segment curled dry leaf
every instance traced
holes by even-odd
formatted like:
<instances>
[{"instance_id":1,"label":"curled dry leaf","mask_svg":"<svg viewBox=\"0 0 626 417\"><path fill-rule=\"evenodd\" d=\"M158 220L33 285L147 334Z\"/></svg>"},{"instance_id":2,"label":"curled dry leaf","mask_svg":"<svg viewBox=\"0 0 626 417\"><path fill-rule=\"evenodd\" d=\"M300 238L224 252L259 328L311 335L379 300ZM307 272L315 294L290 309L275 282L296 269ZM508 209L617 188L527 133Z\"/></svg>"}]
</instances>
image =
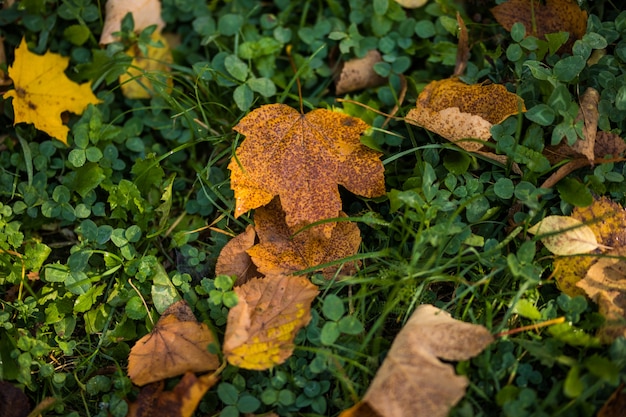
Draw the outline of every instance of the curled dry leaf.
<instances>
[{"instance_id":1,"label":"curled dry leaf","mask_svg":"<svg viewBox=\"0 0 626 417\"><path fill-rule=\"evenodd\" d=\"M128 417L191 417L195 411L200 401L204 395L211 387L217 383L218 377L213 373L203 375L198 377L192 372L187 372L174 388L172 391L164 391L164 382L160 381L144 386L139 393L135 402L129 404Z\"/></svg>"},{"instance_id":2,"label":"curled dry leaf","mask_svg":"<svg viewBox=\"0 0 626 417\"><path fill-rule=\"evenodd\" d=\"M583 138L578 138L572 147L575 151L583 155L593 164L595 157L595 150L594 152L599 114L598 107L600 96L599 92L590 87L581 95L579 112L575 121L584 121L583 132Z\"/></svg>"},{"instance_id":3,"label":"curled dry leaf","mask_svg":"<svg viewBox=\"0 0 626 417\"><path fill-rule=\"evenodd\" d=\"M600 340L608 344L618 337L626 337L626 247L622 247L606 254L612 257L602 257L589 268L585 277L576 284L579 288L583 289L589 298L598 304L600 313L607 319L599 331Z\"/></svg>"},{"instance_id":4,"label":"curled dry leaf","mask_svg":"<svg viewBox=\"0 0 626 417\"><path fill-rule=\"evenodd\" d=\"M379 153L361 144L360 135L368 126L364 121L335 111L316 109L305 115L288 106L281 104L269 104L256 109L243 118L234 129L246 137L229 164L231 175L231 186L235 193L236 205L235 216L269 203L274 196L280 196L289 229L293 232L316 221L337 217L342 206L337 185L342 185L351 192L366 197L382 196L385 192L384 170ZM314 228L328 237L332 234L333 222Z\"/></svg>"},{"instance_id":5,"label":"curled dry leaf","mask_svg":"<svg viewBox=\"0 0 626 417\"><path fill-rule=\"evenodd\" d=\"M385 78L378 75L374 70L374 65L382 60L381 54L376 50L371 50L362 58L357 58L349 60L342 65L336 80L335 86L336 94L339 95L367 88L372 88L380 85L385 82Z\"/></svg>"},{"instance_id":6,"label":"curled dry leaf","mask_svg":"<svg viewBox=\"0 0 626 417\"><path fill-rule=\"evenodd\" d=\"M152 41L159 43L163 46L157 47L149 45L147 48L148 55L144 57L137 45L128 50L127 54L133 58L132 62L126 73L120 76L119 80L122 92L125 97L132 99L146 99L152 97L155 92L154 84L159 83L164 85L162 89L167 92L171 92L173 85L173 78L167 75L170 71L170 65L173 61L172 55L167 39L157 32L152 33Z\"/></svg>"},{"instance_id":7,"label":"curled dry leaf","mask_svg":"<svg viewBox=\"0 0 626 417\"><path fill-rule=\"evenodd\" d=\"M571 216L585 224L593 231L599 245L617 248L623 246L626 241L626 212L621 205L612 201L608 198L604 197L595 200L592 204L586 207L576 207L572 212ZM584 278L589 268L597 261L598 257L588 256L558 257L553 262L555 278L561 291L571 296L584 295L582 289L576 286L577 282Z\"/></svg>"},{"instance_id":8,"label":"curled dry leaf","mask_svg":"<svg viewBox=\"0 0 626 417\"><path fill-rule=\"evenodd\" d=\"M8 71L9 75L13 80L15 89L5 93L3 98L13 97L14 123L33 123L36 128L61 141L66 144L69 128L63 124L60 113L67 111L77 114L82 114L89 104L97 104L101 101L92 93L90 82L79 85L68 79L64 72L69 63L69 58L49 52L42 56L29 52L25 38L15 51L15 61Z\"/></svg>"},{"instance_id":9,"label":"curled dry leaf","mask_svg":"<svg viewBox=\"0 0 626 417\"><path fill-rule=\"evenodd\" d=\"M528 229L528 233L538 235L541 241L549 251L556 255L572 255L592 252L599 247L596 237L591 228L579 220L573 217L552 215L546 217L532 227Z\"/></svg>"},{"instance_id":10,"label":"curled dry leaf","mask_svg":"<svg viewBox=\"0 0 626 417\"><path fill-rule=\"evenodd\" d=\"M356 254L361 242L360 232L357 225L351 222L338 222L330 237L326 238L308 229L292 235L285 221L285 215L281 207L279 199L275 199L268 205L257 209L254 216L256 230L259 237L259 243L247 251L260 272L266 275L282 274L287 275L312 267L344 258ZM328 279L332 278L340 266L332 266L322 269L323 275ZM348 275L354 272L355 268L354 263L348 263L341 268L342 275Z\"/></svg>"},{"instance_id":11,"label":"curled dry leaf","mask_svg":"<svg viewBox=\"0 0 626 417\"><path fill-rule=\"evenodd\" d=\"M105 8L105 20L100 40L100 44L106 45L119 39L112 34L121 30L121 23L126 14L131 13L134 21L134 31L139 32L151 25L157 25L157 32L161 31L166 24L161 17L161 2L158 0L136 0L132 1L122 0L107 0Z\"/></svg>"},{"instance_id":12,"label":"curled dry leaf","mask_svg":"<svg viewBox=\"0 0 626 417\"><path fill-rule=\"evenodd\" d=\"M490 130L493 125L501 122L510 116L526 110L521 98L514 94L507 91L505 87L497 84L479 85L468 85L456 78L430 82L418 97L416 107L410 110L406 117L407 122L424 127L455 143L464 149L470 151L479 151L483 146L483 142L488 140L491 136Z\"/></svg>"},{"instance_id":13,"label":"curled dry leaf","mask_svg":"<svg viewBox=\"0 0 626 417\"><path fill-rule=\"evenodd\" d=\"M219 365L219 360L217 356L209 352L208 346L217 342L212 332L206 324L198 322L186 302L182 300L171 305L163 314L150 333L139 340L131 349L128 360L128 375L133 383L140 386L190 372L203 372L217 369Z\"/></svg>"},{"instance_id":14,"label":"curled dry leaf","mask_svg":"<svg viewBox=\"0 0 626 417\"><path fill-rule=\"evenodd\" d=\"M510 31L514 23L519 22L525 25L527 36L531 35L543 39L546 34L564 31L570 34L568 41L559 51L560 53L570 51L575 41L582 38L586 32L587 24L587 12L582 10L575 0L546 0L545 5L536 0L509 0L494 7L490 10L496 19L506 30Z\"/></svg>"},{"instance_id":15,"label":"curled dry leaf","mask_svg":"<svg viewBox=\"0 0 626 417\"><path fill-rule=\"evenodd\" d=\"M236 276L235 286L241 285L254 277L258 277L260 274L246 251L255 245L256 235L254 226L248 225L245 231L229 241L221 251L217 259L215 270L216 275L221 275Z\"/></svg>"},{"instance_id":16,"label":"curled dry leaf","mask_svg":"<svg viewBox=\"0 0 626 417\"><path fill-rule=\"evenodd\" d=\"M230 364L246 369L257 370L265 370L282 363L290 357L294 350L293 340L300 329L308 324L311 318L310 304L318 293L317 287L309 282L307 278L299 276L289 277L282 275L276 275L263 278L255 278L234 289L238 296L239 303L229 311L222 352Z\"/></svg>"},{"instance_id":17,"label":"curled dry leaf","mask_svg":"<svg viewBox=\"0 0 626 417\"><path fill-rule=\"evenodd\" d=\"M421 305L416 310L394 341L384 361L370 385L362 400L350 409L343 412L339 417L359 417L363 416L382 417L445 417L453 406L463 397L468 382L466 378L455 374L453 366L442 362L438 358L448 361L466 360L477 355L494 340L487 328L453 319L450 314L430 305Z\"/></svg>"}]
</instances>

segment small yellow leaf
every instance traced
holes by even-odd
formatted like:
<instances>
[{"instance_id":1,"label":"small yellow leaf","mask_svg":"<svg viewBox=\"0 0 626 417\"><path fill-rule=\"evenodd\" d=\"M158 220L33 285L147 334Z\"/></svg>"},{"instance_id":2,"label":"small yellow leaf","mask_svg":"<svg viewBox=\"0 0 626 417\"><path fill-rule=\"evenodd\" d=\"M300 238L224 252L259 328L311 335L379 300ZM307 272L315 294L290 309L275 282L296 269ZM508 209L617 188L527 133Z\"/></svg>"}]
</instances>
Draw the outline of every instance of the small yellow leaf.
<instances>
[{"instance_id":1,"label":"small yellow leaf","mask_svg":"<svg viewBox=\"0 0 626 417\"><path fill-rule=\"evenodd\" d=\"M49 52L42 56L31 53L28 49L25 39L23 39L15 52L15 60L8 72L14 83L15 89L4 93L4 98L13 97L14 123L33 123L36 128L43 131L66 144L69 128L62 123L61 112L68 111L80 115L89 105L101 103L92 92L90 82L79 85L68 79L64 72L69 63L69 58Z\"/></svg>"},{"instance_id":2,"label":"small yellow leaf","mask_svg":"<svg viewBox=\"0 0 626 417\"><path fill-rule=\"evenodd\" d=\"M163 84L163 89L167 92L171 92L173 85L173 78L167 74L171 71L169 65L174 61L167 40L159 33L155 31L152 35L152 41L161 43L162 47L147 46L148 56L143 56L137 46L133 47L126 53L134 59L126 74L122 74L119 78L122 92L125 97L132 99L147 99L154 95L154 85L158 83Z\"/></svg>"},{"instance_id":3,"label":"small yellow leaf","mask_svg":"<svg viewBox=\"0 0 626 417\"><path fill-rule=\"evenodd\" d=\"M294 348L293 341L298 331L309 323L311 316L310 304L318 293L317 287L309 282L307 278L299 276L289 277L282 275L276 275L263 278L255 278L238 287L234 287L239 299L238 304L229 311L222 352L230 364L246 369L257 370L265 370L282 363L290 357Z\"/></svg>"},{"instance_id":4,"label":"small yellow leaf","mask_svg":"<svg viewBox=\"0 0 626 417\"><path fill-rule=\"evenodd\" d=\"M591 252L599 247L596 237L591 228L573 217L552 215L546 217L528 230L528 233L539 235L541 241L549 251L556 255L572 255Z\"/></svg>"}]
</instances>

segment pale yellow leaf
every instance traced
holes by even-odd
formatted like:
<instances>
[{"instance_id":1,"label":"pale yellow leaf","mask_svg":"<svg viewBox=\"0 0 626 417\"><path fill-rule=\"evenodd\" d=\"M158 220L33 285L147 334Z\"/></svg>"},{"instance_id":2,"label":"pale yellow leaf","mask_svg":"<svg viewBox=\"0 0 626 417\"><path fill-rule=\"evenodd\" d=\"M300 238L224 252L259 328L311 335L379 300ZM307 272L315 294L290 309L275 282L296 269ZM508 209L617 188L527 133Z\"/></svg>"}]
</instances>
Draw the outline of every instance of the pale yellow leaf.
<instances>
[{"instance_id":1,"label":"pale yellow leaf","mask_svg":"<svg viewBox=\"0 0 626 417\"><path fill-rule=\"evenodd\" d=\"M599 247L596 237L591 228L573 217L552 215L546 217L528 230L528 233L537 235L549 251L556 255L571 255L591 252Z\"/></svg>"}]
</instances>

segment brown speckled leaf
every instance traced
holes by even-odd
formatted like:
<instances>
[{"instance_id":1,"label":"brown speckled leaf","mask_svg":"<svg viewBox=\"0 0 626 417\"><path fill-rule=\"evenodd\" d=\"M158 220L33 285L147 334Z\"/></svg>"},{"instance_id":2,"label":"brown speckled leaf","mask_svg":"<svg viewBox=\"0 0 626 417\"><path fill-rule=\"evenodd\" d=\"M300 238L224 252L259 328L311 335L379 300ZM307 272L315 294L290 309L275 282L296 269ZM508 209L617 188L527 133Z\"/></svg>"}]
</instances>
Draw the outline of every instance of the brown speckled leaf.
<instances>
[{"instance_id":1,"label":"brown speckled leaf","mask_svg":"<svg viewBox=\"0 0 626 417\"><path fill-rule=\"evenodd\" d=\"M245 252L255 245L256 235L253 225L248 225L245 231L232 239L227 243L221 251L217 259L215 270L215 275L223 275L236 276L235 286L241 285L254 277L260 276L255 265L252 262L250 256Z\"/></svg>"},{"instance_id":2,"label":"brown speckled leaf","mask_svg":"<svg viewBox=\"0 0 626 417\"><path fill-rule=\"evenodd\" d=\"M545 5L536 0L510 0L493 7L491 11L498 22L506 29L510 31L514 23L519 22L525 26L527 36L532 35L541 39L547 34L563 31L571 33L567 42L559 52L570 51L575 40L581 39L586 32L587 22L587 12L582 10L574 0L546 0Z\"/></svg>"},{"instance_id":3,"label":"brown speckled leaf","mask_svg":"<svg viewBox=\"0 0 626 417\"><path fill-rule=\"evenodd\" d=\"M246 137L228 166L231 171L231 186L235 192L236 203L235 217L266 204L275 196L280 196L287 222L292 232L316 221L337 217L342 206L337 185L342 185L351 192L366 197L376 197L385 193L384 172L379 153L361 144L359 135L369 127L365 122L338 112L319 108L303 115L291 107L281 104L271 104L260 107L244 117L234 129ZM319 226L324 235L330 236L334 223Z\"/></svg>"},{"instance_id":4,"label":"brown speckled leaf","mask_svg":"<svg viewBox=\"0 0 626 417\"><path fill-rule=\"evenodd\" d=\"M254 217L256 223L255 228L259 237L259 243L247 251L260 272L266 275L279 274L289 274L321 264L341 259L356 254L361 242L360 234L357 224L350 222L338 222L329 239L307 229L293 236L287 226L279 200L275 199L268 205L256 210ZM321 270L325 278L332 278L340 266L331 266ZM348 275L354 272L355 267L352 262L341 267L341 275Z\"/></svg>"},{"instance_id":5,"label":"brown speckled leaf","mask_svg":"<svg viewBox=\"0 0 626 417\"><path fill-rule=\"evenodd\" d=\"M453 361L466 360L477 355L494 340L487 328L453 319L450 314L431 305L421 305L416 310L394 341L384 361L370 385L362 400L350 409L343 412L339 417L445 417L453 406L463 397L468 382L466 377L456 375L453 366L439 360Z\"/></svg>"}]
</instances>

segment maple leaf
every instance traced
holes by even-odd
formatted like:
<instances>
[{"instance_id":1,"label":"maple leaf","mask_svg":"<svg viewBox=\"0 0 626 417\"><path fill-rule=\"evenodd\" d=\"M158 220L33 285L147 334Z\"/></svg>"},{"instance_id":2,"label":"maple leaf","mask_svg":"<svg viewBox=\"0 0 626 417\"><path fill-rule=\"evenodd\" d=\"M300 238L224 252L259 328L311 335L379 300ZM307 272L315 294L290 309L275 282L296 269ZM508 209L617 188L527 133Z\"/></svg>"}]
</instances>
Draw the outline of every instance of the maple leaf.
<instances>
[{"instance_id":1,"label":"maple leaf","mask_svg":"<svg viewBox=\"0 0 626 417\"><path fill-rule=\"evenodd\" d=\"M368 125L361 120L341 113L324 109L316 109L305 115L288 106L281 104L269 104L256 109L242 119L234 129L247 137L239 147L229 165L231 173L231 186L235 192L236 203L235 217L269 203L274 196L280 196L287 223L293 232L316 221L338 217L341 207L338 184L356 194L367 197L382 196L385 192L384 169L377 152L361 144L359 138ZM318 226L326 236L330 236L334 223Z\"/></svg>"},{"instance_id":2,"label":"maple leaf","mask_svg":"<svg viewBox=\"0 0 626 417\"><path fill-rule=\"evenodd\" d=\"M450 314L431 305L421 305L414 312L404 327L396 337L386 357L361 401L351 408L341 413L339 417L445 417L451 409L463 396L468 382L466 377L456 375L451 365L441 362L438 358L448 361L466 360L478 354L493 341L493 337L485 327L455 320Z\"/></svg>"},{"instance_id":3,"label":"maple leaf","mask_svg":"<svg viewBox=\"0 0 626 417\"><path fill-rule=\"evenodd\" d=\"M173 85L173 78L168 76L163 81L155 80L155 77L161 77L170 70L169 64L173 62L172 54L167 41L159 32L154 32L151 37L152 42L159 43L163 46L156 47L151 45L147 45L147 55L144 56L137 45L133 46L126 53L133 58L132 62L126 73L119 76L119 81L123 95L128 98L133 99L147 99L154 95L154 84L158 82L164 85L166 92L171 92Z\"/></svg>"},{"instance_id":4,"label":"maple leaf","mask_svg":"<svg viewBox=\"0 0 626 417\"><path fill-rule=\"evenodd\" d=\"M122 0L107 0L105 8L105 20L100 40L100 44L108 44L119 39L113 34L121 30L121 21L128 13L132 13L134 24L134 31L140 32L149 26L154 25L158 26L156 32L160 32L166 24L161 17L161 2L158 0L136 0L132 1Z\"/></svg>"},{"instance_id":5,"label":"maple leaf","mask_svg":"<svg viewBox=\"0 0 626 417\"><path fill-rule=\"evenodd\" d=\"M164 391L164 383L162 380L142 387L135 401L129 404L128 417L191 417L204 395L211 387L217 383L218 378L214 372L197 377L191 372L187 372L183 377L171 391Z\"/></svg>"},{"instance_id":6,"label":"maple leaf","mask_svg":"<svg viewBox=\"0 0 626 417\"><path fill-rule=\"evenodd\" d=\"M282 275L276 275L263 278L255 278L234 289L238 296L239 303L229 311L222 352L230 364L246 369L257 370L268 369L285 361L290 357L294 349L293 340L300 329L307 325L311 318L310 304L318 294L317 287L309 282L307 278L299 276L289 277Z\"/></svg>"},{"instance_id":7,"label":"maple leaf","mask_svg":"<svg viewBox=\"0 0 626 417\"><path fill-rule=\"evenodd\" d=\"M24 37L15 52L15 61L8 71L14 83L15 89L4 93L4 98L13 97L14 123L33 123L36 128L43 131L66 144L69 128L62 123L61 112L67 111L77 114L81 114L89 104L97 104L101 102L92 92L90 82L79 85L68 79L64 72L69 63L69 58L49 52L42 56L30 52Z\"/></svg>"},{"instance_id":8,"label":"maple leaf","mask_svg":"<svg viewBox=\"0 0 626 417\"><path fill-rule=\"evenodd\" d=\"M131 350L128 360L128 375L133 383L140 386L182 374L186 372L201 372L218 369L219 363L218 357L208 351L207 346L217 342L212 332L206 324L197 321L187 303L182 299L166 309L150 333L138 340Z\"/></svg>"},{"instance_id":9,"label":"maple leaf","mask_svg":"<svg viewBox=\"0 0 626 417\"><path fill-rule=\"evenodd\" d=\"M279 199L274 199L271 203L256 210L254 217L256 232L259 238L259 243L247 250L258 270L266 275L281 274L288 275L312 267L347 257L356 254L361 242L360 234L357 224L350 222L338 222L330 237L326 238L308 229L292 235L285 221L285 215L281 207ZM329 279L333 277L337 270L337 265L322 269L323 275ZM354 264L350 263L341 270L344 275L349 275L355 270Z\"/></svg>"},{"instance_id":10,"label":"maple leaf","mask_svg":"<svg viewBox=\"0 0 626 417\"><path fill-rule=\"evenodd\" d=\"M575 41L582 38L586 32L587 22L587 12L580 9L579 5L574 0L546 0L545 5L536 0L509 0L492 8L491 11L496 19L506 30L510 31L514 23L519 22L525 26L527 36L533 36L542 39L548 34L562 31L569 32L569 40L560 48L559 53L570 51Z\"/></svg>"}]
</instances>

